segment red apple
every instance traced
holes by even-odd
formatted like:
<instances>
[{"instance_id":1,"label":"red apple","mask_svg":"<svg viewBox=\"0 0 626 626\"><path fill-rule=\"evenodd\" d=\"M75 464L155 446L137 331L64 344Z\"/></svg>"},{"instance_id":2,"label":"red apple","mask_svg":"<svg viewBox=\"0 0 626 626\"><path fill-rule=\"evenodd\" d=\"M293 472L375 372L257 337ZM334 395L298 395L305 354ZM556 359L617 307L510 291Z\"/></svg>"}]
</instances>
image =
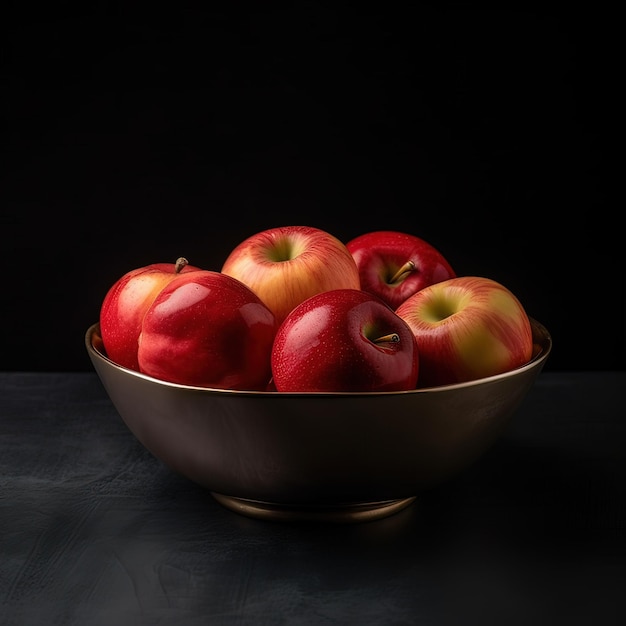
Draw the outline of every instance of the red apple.
<instances>
[{"instance_id":1,"label":"red apple","mask_svg":"<svg viewBox=\"0 0 626 626\"><path fill-rule=\"evenodd\" d=\"M456 276L455 272L444 256L430 243L412 234L396 231L382 230L365 233L347 242L346 246L351 253L359 270L361 289L377 295L394 310L405 300L414 293L427 286Z\"/></svg>"},{"instance_id":2,"label":"red apple","mask_svg":"<svg viewBox=\"0 0 626 626\"><path fill-rule=\"evenodd\" d=\"M230 252L220 271L243 282L257 294L274 313L278 322L282 322L292 309L306 299L318 293L339 288L360 289L358 269L352 256L342 241L324 230L307 226L287 226L268 229L254 234L241 242Z\"/></svg>"},{"instance_id":3,"label":"red apple","mask_svg":"<svg viewBox=\"0 0 626 626\"><path fill-rule=\"evenodd\" d=\"M155 378L187 385L239 390L265 390L271 377L271 351L277 327L275 316L253 291L239 281L225 274L208 270L182 274L179 278L163 288L156 297L144 317L139 341L138 358L140 371Z\"/></svg>"},{"instance_id":4,"label":"red apple","mask_svg":"<svg viewBox=\"0 0 626 626\"><path fill-rule=\"evenodd\" d=\"M419 365L415 340L409 327L398 315L376 296L357 289L336 289L315 294L295 307L284 320L275 337L272 353L273 384L278 392L321 392L403 391L416 388Z\"/></svg>"},{"instance_id":5,"label":"red apple","mask_svg":"<svg viewBox=\"0 0 626 626\"><path fill-rule=\"evenodd\" d=\"M533 338L529 317L517 297L503 285L487 277L464 276L453 278L425 287L408 298L396 309L396 313L407 322L416 338L420 361L419 387L434 386L464 382L506 372L523 365L530 360L533 350Z\"/></svg>"},{"instance_id":6,"label":"red apple","mask_svg":"<svg viewBox=\"0 0 626 626\"><path fill-rule=\"evenodd\" d=\"M144 315L155 298L164 287L179 276L200 270L200 268L190 265L184 257L180 257L175 263L157 263L134 269L126 273L113 284L105 296L100 309L100 331L104 347L108 357L117 364L138 371L139 367L137 358L138 340Z\"/></svg>"}]
</instances>

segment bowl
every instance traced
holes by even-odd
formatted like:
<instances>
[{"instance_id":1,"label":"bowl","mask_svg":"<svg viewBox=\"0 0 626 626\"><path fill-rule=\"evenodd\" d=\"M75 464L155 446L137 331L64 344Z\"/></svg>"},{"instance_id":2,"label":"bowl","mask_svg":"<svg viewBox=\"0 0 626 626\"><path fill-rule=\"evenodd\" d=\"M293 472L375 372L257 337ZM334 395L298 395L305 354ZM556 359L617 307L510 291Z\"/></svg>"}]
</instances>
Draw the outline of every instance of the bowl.
<instances>
[{"instance_id":1,"label":"bowl","mask_svg":"<svg viewBox=\"0 0 626 626\"><path fill-rule=\"evenodd\" d=\"M497 440L528 393L552 350L552 337L543 325L531 318L535 348L532 358L526 365L505 373L465 383L400 392L299 393L239 391L187 386L166 382L123 367L107 358L97 323L89 327L85 336L86 350L105 390L124 423L144 447L173 470L207 489L222 506L248 517L277 520L317 520L335 522L369 521L391 515L412 504L422 491L438 485L468 468Z\"/></svg>"}]
</instances>

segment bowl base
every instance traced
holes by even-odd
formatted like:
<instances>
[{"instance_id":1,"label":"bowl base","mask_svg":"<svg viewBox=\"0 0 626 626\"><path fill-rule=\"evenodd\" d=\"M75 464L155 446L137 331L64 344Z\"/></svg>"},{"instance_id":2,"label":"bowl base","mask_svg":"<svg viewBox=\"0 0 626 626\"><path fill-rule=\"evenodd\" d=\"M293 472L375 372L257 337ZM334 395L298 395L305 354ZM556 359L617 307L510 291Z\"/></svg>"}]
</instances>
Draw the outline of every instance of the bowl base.
<instances>
[{"instance_id":1,"label":"bowl base","mask_svg":"<svg viewBox=\"0 0 626 626\"><path fill-rule=\"evenodd\" d=\"M234 512L253 518L273 521L351 523L372 521L384 518L396 513L406 508L416 500L415 496L401 499L372 502L346 504L313 506L280 504L239 498L211 492L217 502Z\"/></svg>"}]
</instances>

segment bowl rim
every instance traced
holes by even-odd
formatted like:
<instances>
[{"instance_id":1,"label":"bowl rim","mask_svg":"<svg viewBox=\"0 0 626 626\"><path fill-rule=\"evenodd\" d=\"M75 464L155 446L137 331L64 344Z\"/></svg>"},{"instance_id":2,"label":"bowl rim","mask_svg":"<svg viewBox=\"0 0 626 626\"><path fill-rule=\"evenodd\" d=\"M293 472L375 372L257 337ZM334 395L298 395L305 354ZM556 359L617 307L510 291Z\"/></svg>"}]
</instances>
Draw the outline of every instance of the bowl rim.
<instances>
[{"instance_id":1,"label":"bowl rim","mask_svg":"<svg viewBox=\"0 0 626 626\"><path fill-rule=\"evenodd\" d=\"M157 385L203 393L249 397L269 397L273 398L284 397L351 397L398 396L431 393L438 393L461 388L468 388L481 385L487 382L500 380L513 377L529 370L543 367L551 352L553 343L551 335L544 325L529 316L533 333L534 349L533 355L527 363L506 372L465 382L444 385L425 387L401 391L363 391L343 392L315 391L289 392L227 389L180 384L156 378L120 365L111 360L102 349L94 345L94 338L98 338L101 345L102 341L100 334L100 323L96 322L89 326L85 333L84 339L86 348L91 359L96 359L121 372Z\"/></svg>"}]
</instances>

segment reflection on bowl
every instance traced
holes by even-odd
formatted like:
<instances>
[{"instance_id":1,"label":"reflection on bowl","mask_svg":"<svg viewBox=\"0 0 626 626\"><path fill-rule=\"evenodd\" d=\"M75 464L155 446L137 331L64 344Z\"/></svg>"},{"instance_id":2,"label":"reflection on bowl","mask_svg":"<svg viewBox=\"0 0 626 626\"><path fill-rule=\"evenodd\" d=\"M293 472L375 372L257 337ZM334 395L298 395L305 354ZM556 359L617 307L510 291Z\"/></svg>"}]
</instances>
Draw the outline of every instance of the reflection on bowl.
<instances>
[{"instance_id":1,"label":"reflection on bowl","mask_svg":"<svg viewBox=\"0 0 626 626\"><path fill-rule=\"evenodd\" d=\"M410 505L421 491L436 485L469 467L497 440L544 366L552 347L551 335L539 322L532 320L536 352L530 362L516 370L471 382L402 392L354 393L292 393L237 391L185 386L161 381L117 365L105 356L98 324L91 325L85 335L86 348L95 369L116 410L132 433L149 451L176 472L205 487L221 505L250 517L279 520L367 521L390 515Z\"/></svg>"}]
</instances>

